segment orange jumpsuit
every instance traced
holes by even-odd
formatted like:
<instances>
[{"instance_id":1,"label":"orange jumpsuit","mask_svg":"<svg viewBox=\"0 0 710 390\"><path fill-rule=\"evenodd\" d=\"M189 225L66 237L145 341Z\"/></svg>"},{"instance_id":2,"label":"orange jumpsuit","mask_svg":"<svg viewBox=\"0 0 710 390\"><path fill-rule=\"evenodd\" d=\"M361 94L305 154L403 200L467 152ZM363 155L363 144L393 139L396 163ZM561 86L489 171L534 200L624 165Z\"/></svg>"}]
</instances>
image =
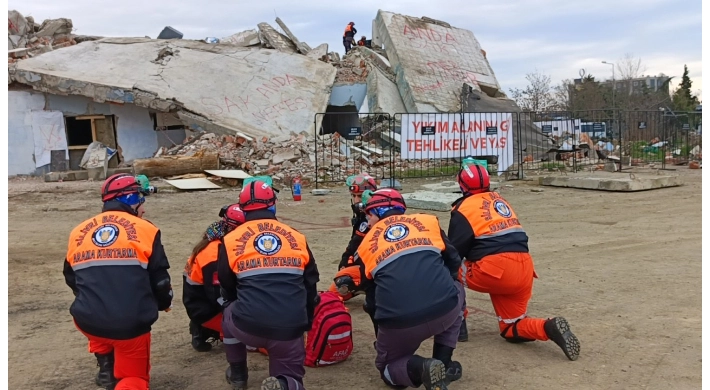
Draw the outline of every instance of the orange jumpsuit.
<instances>
[{"instance_id":1,"label":"orange jumpsuit","mask_svg":"<svg viewBox=\"0 0 710 390\"><path fill-rule=\"evenodd\" d=\"M532 259L528 250L528 238L515 213L505 199L495 192L487 192L465 196L456 202L451 212L451 219L448 231L448 237L464 259L461 271L465 285L472 290L489 294L497 316L502 337L511 342L520 342L538 340L544 341L549 339L544 327L546 319L527 317L527 305L532 295L533 281L537 277Z\"/></svg>"}]
</instances>

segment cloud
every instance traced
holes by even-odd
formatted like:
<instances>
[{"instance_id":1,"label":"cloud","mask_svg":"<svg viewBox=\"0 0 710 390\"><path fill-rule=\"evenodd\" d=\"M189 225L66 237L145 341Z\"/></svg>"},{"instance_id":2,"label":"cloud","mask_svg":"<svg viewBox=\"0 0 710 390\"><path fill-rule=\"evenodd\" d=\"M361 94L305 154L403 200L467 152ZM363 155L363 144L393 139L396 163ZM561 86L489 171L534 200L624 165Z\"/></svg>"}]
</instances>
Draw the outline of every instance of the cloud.
<instances>
[{"instance_id":1,"label":"cloud","mask_svg":"<svg viewBox=\"0 0 710 390\"><path fill-rule=\"evenodd\" d=\"M611 68L600 61L616 62L628 51L641 58L648 68L647 74L663 73L681 78L684 64L688 64L694 89L702 89L701 1L687 1L679 8L677 0L597 0L584 3L566 0L501 0L493 2L472 3L468 0L441 0L437 2L414 2L407 0L388 1L385 10L417 17L425 16L445 21L454 26L471 30L488 54L488 58L503 89L524 88L527 83L524 75L537 69L551 76L555 84L563 79L577 78L581 68L601 79L611 79ZM257 1L235 2L208 0L197 2L170 2L163 0L125 0L121 2L101 2L82 0L60 3L53 0L9 0L9 8L34 17L38 23L47 18L71 17L78 34L113 36L150 36L155 38L165 26L171 26L182 32L187 39L221 38L247 29L254 29L259 22L266 22L279 29L274 20L278 15L299 39L314 47L327 42L330 50L343 54L342 33L348 21L355 21L359 35L371 36L372 21L383 4L381 0L361 0L351 6L337 6L331 1L302 0L298 1L275 0L267 3Z\"/></svg>"}]
</instances>

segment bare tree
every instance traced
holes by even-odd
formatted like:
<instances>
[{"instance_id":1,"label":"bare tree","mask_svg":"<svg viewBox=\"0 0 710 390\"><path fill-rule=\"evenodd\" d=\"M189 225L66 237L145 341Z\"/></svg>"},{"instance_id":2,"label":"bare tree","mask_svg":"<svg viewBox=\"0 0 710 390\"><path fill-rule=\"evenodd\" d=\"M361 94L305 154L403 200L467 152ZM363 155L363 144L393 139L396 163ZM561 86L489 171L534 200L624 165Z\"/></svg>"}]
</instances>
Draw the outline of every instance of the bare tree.
<instances>
[{"instance_id":1,"label":"bare tree","mask_svg":"<svg viewBox=\"0 0 710 390\"><path fill-rule=\"evenodd\" d=\"M552 98L554 102L555 109L561 111L565 111L570 110L571 106L571 96L574 86L572 81L568 79L564 79L557 85L553 87Z\"/></svg>"},{"instance_id":2,"label":"bare tree","mask_svg":"<svg viewBox=\"0 0 710 390\"><path fill-rule=\"evenodd\" d=\"M646 65L644 65L640 57L636 58L632 53L626 53L623 58L618 60L616 65L619 76L618 79L621 80L628 80L640 77L647 69Z\"/></svg>"},{"instance_id":3,"label":"bare tree","mask_svg":"<svg viewBox=\"0 0 710 390\"><path fill-rule=\"evenodd\" d=\"M535 72L529 73L525 76L529 83L525 89L521 90L517 88L510 90L512 99L516 102L521 109L535 112L553 109L555 105L553 97L550 76L540 72L536 68Z\"/></svg>"}]
</instances>

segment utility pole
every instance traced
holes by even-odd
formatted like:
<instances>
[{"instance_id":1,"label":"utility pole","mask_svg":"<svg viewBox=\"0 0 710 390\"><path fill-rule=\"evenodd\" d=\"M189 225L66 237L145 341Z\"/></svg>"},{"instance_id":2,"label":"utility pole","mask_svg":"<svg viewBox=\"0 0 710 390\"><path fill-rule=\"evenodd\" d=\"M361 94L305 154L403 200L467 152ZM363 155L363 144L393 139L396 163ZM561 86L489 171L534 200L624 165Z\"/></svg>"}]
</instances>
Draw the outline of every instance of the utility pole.
<instances>
[{"instance_id":1,"label":"utility pole","mask_svg":"<svg viewBox=\"0 0 710 390\"><path fill-rule=\"evenodd\" d=\"M612 67L612 109L615 109L615 91L616 87L615 80L615 64L606 61L602 61L603 64L611 65Z\"/></svg>"}]
</instances>

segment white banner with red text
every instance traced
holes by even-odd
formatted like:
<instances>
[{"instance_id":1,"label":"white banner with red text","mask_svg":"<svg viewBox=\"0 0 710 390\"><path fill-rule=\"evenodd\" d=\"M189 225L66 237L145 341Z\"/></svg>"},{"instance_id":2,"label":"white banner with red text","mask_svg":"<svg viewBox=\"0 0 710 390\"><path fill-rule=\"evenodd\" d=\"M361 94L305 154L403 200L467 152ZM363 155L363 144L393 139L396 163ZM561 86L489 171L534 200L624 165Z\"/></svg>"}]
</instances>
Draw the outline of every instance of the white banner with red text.
<instances>
[{"instance_id":1,"label":"white banner with red text","mask_svg":"<svg viewBox=\"0 0 710 390\"><path fill-rule=\"evenodd\" d=\"M498 174L502 173L512 165L514 160L513 125L513 113L472 113L456 114L442 113L438 114L401 114L401 158L413 160L459 158L470 156L498 156Z\"/></svg>"}]
</instances>

